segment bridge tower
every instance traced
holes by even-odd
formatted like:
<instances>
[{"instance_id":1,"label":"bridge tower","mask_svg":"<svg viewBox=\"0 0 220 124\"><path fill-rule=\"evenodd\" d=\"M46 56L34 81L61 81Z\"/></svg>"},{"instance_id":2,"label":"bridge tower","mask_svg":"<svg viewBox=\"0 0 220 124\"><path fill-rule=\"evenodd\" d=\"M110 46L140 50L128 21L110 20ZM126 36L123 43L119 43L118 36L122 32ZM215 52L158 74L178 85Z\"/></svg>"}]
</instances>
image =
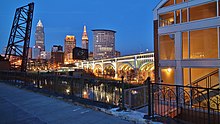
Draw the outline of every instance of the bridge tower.
<instances>
[{"instance_id":1,"label":"bridge tower","mask_svg":"<svg viewBox=\"0 0 220 124\"><path fill-rule=\"evenodd\" d=\"M7 59L10 61L11 65L15 65L13 66L14 68L12 69L20 69L20 71L25 72L26 70L28 57L28 53L30 41L31 31L33 15L34 7L34 3L31 3L27 5L16 9L16 10L12 26L8 42L7 49L6 47L5 59Z\"/></svg>"}]
</instances>

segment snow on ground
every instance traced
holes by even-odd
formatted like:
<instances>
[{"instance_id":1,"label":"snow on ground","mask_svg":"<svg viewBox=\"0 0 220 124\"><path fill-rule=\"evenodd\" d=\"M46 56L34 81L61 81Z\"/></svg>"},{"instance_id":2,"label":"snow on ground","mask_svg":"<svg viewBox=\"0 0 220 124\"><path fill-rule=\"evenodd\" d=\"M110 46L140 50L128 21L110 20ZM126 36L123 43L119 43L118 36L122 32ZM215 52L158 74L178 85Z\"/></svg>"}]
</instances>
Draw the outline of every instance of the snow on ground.
<instances>
[{"instance_id":1,"label":"snow on ground","mask_svg":"<svg viewBox=\"0 0 220 124\"><path fill-rule=\"evenodd\" d=\"M145 113L140 112L131 110L121 111L116 111L120 108L114 108L109 110L107 111L109 112L105 111L108 113L121 118L129 121L136 122L138 124L163 124L159 122L154 122L150 120L143 119L143 118L145 114Z\"/></svg>"}]
</instances>

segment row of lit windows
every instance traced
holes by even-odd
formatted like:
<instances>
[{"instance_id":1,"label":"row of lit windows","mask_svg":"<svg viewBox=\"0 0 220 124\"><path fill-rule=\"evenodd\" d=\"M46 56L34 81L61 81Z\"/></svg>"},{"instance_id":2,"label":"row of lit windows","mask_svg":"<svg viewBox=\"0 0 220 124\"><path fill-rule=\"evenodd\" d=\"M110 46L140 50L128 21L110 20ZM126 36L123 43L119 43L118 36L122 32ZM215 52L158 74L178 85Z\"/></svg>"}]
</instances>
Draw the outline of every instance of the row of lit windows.
<instances>
[{"instance_id":1,"label":"row of lit windows","mask_svg":"<svg viewBox=\"0 0 220 124\"><path fill-rule=\"evenodd\" d=\"M205 19L208 18L217 17L217 14L219 10L217 10L217 2L209 2L211 3L202 4L204 5L194 6L189 8L185 8L178 10L170 12L168 12L164 14L160 14L159 17L159 26L162 27L170 25L182 23L189 22L197 20ZM220 6L220 3L219 4Z\"/></svg>"},{"instance_id":2,"label":"row of lit windows","mask_svg":"<svg viewBox=\"0 0 220 124\"><path fill-rule=\"evenodd\" d=\"M218 58L218 37L220 37L220 33L218 32L217 28L207 28L209 29L195 30L183 32L182 33L182 59L214 59ZM169 34L167 35L161 35L159 38L159 46L160 56L160 60L175 60L175 35L173 34Z\"/></svg>"}]
</instances>

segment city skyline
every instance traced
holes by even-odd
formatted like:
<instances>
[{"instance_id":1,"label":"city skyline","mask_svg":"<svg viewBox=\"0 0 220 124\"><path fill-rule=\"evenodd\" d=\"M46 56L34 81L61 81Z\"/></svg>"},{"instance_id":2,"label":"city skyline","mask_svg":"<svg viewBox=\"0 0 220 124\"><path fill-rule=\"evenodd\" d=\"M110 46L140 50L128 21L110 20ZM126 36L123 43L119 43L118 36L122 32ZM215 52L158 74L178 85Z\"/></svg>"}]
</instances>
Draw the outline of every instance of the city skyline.
<instances>
[{"instance_id":1,"label":"city skyline","mask_svg":"<svg viewBox=\"0 0 220 124\"><path fill-rule=\"evenodd\" d=\"M126 3L118 1L102 1L98 0L92 1L84 0L79 2L67 1L65 3L61 2L55 2L51 3L47 1L39 0L41 1L34 1L35 3L34 17L32 25L31 42L29 47L33 47L34 43L34 32L36 28L37 23L40 19L44 25L45 29L45 41L46 51L50 51L50 48L55 44L64 46L63 41L66 35L72 35L76 36L76 46L81 48L81 44L82 30L84 25L88 26L87 27L87 31L89 40L89 50L93 52L93 44L92 29L106 29L113 30L117 31L116 38L116 50L120 51L124 55L136 53L141 52L145 52L147 48L149 51L153 51L153 25L152 21L153 17L152 10L157 4L159 0L149 2L145 0L141 0L137 2L131 1L127 1ZM21 1L9 0L10 1L5 1L0 5L1 9L0 16L4 23L0 24L0 33L2 34L0 38L1 43L0 48L2 53L3 49L7 44L11 28L12 22L16 8L20 7L29 3L33 1ZM125 49L124 44L127 44ZM136 20L138 17L138 23ZM50 4L50 7L47 6Z\"/></svg>"}]
</instances>

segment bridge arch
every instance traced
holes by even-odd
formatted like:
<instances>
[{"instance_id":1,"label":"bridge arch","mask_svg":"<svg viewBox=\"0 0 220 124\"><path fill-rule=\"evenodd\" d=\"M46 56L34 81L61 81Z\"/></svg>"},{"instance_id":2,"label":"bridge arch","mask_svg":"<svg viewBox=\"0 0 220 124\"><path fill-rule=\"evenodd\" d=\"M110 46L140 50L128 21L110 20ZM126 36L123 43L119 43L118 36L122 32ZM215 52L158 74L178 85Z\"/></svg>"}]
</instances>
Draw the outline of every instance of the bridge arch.
<instances>
[{"instance_id":1,"label":"bridge arch","mask_svg":"<svg viewBox=\"0 0 220 124\"><path fill-rule=\"evenodd\" d=\"M107 67L112 66L114 69L115 71L116 67L111 63L107 63L103 65L103 69L105 69Z\"/></svg>"},{"instance_id":2,"label":"bridge arch","mask_svg":"<svg viewBox=\"0 0 220 124\"><path fill-rule=\"evenodd\" d=\"M103 74L103 69L101 65L102 64L95 64L93 72L96 76L99 76Z\"/></svg>"},{"instance_id":3,"label":"bridge arch","mask_svg":"<svg viewBox=\"0 0 220 124\"><path fill-rule=\"evenodd\" d=\"M151 77L152 80L154 80L154 63L152 62L147 62L143 64L142 64L139 69L139 78L144 81L147 77Z\"/></svg>"},{"instance_id":4,"label":"bridge arch","mask_svg":"<svg viewBox=\"0 0 220 124\"><path fill-rule=\"evenodd\" d=\"M105 66L103 68L103 73L104 77L114 78L115 76L116 69L115 71L116 66L115 68L114 65L110 63L107 64L105 64Z\"/></svg>"},{"instance_id":5,"label":"bridge arch","mask_svg":"<svg viewBox=\"0 0 220 124\"><path fill-rule=\"evenodd\" d=\"M134 68L131 63L127 62L122 62L124 63L120 63L118 66L117 71L118 77L124 76L124 79L127 80L128 80L128 77L131 77L132 73L134 73Z\"/></svg>"}]
</instances>

